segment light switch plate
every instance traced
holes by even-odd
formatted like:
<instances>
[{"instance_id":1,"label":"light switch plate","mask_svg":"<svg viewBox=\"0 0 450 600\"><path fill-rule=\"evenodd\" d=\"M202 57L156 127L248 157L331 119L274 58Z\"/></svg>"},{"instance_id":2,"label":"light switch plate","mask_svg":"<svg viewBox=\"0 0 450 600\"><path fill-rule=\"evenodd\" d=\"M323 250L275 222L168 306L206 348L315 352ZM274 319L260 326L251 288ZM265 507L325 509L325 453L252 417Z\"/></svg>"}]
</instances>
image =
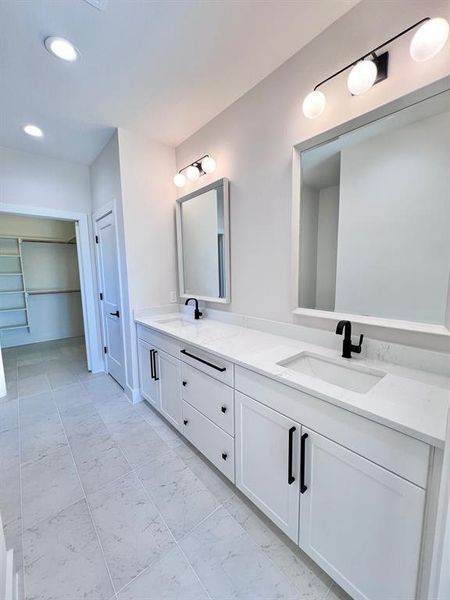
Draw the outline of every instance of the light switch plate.
<instances>
[{"instance_id":1,"label":"light switch plate","mask_svg":"<svg viewBox=\"0 0 450 600\"><path fill-rule=\"evenodd\" d=\"M169 299L170 303L176 303L177 301L177 296L176 291L170 291L169 294Z\"/></svg>"}]
</instances>

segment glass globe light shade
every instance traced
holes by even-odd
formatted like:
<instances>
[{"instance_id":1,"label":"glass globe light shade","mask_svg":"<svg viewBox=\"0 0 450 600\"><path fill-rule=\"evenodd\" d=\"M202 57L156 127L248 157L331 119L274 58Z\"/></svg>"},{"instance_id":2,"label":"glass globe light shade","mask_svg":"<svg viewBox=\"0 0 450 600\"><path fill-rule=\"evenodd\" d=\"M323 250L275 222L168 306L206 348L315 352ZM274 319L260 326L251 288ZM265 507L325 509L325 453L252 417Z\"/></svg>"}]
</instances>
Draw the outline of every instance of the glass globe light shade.
<instances>
[{"instance_id":1,"label":"glass globe light shade","mask_svg":"<svg viewBox=\"0 0 450 600\"><path fill-rule=\"evenodd\" d=\"M211 156L207 156L201 160L201 167L205 173L212 173L216 168L216 162Z\"/></svg>"},{"instance_id":2,"label":"glass globe light shade","mask_svg":"<svg viewBox=\"0 0 450 600\"><path fill-rule=\"evenodd\" d=\"M424 22L414 35L411 42L409 51L411 56L414 61L421 62L431 59L441 51L447 41L449 34L449 24L445 18L437 17Z\"/></svg>"},{"instance_id":3,"label":"glass globe light shade","mask_svg":"<svg viewBox=\"0 0 450 600\"><path fill-rule=\"evenodd\" d=\"M326 96L320 91L316 90L309 93L305 98L303 102L302 109L305 116L310 119L313 119L319 116L323 111L325 107L326 103Z\"/></svg>"},{"instance_id":4,"label":"glass globe light shade","mask_svg":"<svg viewBox=\"0 0 450 600\"><path fill-rule=\"evenodd\" d=\"M189 180L193 182L197 180L200 176L200 172L198 168L196 166L192 165L186 169L186 175Z\"/></svg>"},{"instance_id":5,"label":"glass globe light shade","mask_svg":"<svg viewBox=\"0 0 450 600\"><path fill-rule=\"evenodd\" d=\"M174 184L178 187L180 188L184 186L186 182L186 178L182 173L178 173L174 176L173 180Z\"/></svg>"},{"instance_id":6,"label":"glass globe light shade","mask_svg":"<svg viewBox=\"0 0 450 600\"><path fill-rule=\"evenodd\" d=\"M377 67L374 61L366 59L357 63L352 69L348 77L347 86L351 94L356 95L360 95L366 92L374 85L377 75Z\"/></svg>"}]
</instances>

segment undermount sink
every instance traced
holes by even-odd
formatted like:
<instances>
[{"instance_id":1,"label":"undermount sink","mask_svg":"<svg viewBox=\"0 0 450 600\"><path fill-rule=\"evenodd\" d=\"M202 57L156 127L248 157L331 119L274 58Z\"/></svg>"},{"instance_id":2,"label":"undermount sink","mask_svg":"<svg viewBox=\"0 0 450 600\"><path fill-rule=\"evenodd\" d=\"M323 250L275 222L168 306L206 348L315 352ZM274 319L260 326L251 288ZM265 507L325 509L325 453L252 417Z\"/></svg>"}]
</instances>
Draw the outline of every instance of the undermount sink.
<instances>
[{"instance_id":1,"label":"undermount sink","mask_svg":"<svg viewBox=\"0 0 450 600\"><path fill-rule=\"evenodd\" d=\"M163 324L168 326L170 327L174 327L178 328L181 327L190 326L194 324L194 323L179 317L174 317L165 319L157 321L159 324Z\"/></svg>"},{"instance_id":2,"label":"undermount sink","mask_svg":"<svg viewBox=\"0 0 450 600\"><path fill-rule=\"evenodd\" d=\"M277 364L293 371L316 378L348 390L360 393L366 393L370 390L385 376L384 372L358 365L350 364L308 352L304 352L295 356L279 362Z\"/></svg>"}]
</instances>

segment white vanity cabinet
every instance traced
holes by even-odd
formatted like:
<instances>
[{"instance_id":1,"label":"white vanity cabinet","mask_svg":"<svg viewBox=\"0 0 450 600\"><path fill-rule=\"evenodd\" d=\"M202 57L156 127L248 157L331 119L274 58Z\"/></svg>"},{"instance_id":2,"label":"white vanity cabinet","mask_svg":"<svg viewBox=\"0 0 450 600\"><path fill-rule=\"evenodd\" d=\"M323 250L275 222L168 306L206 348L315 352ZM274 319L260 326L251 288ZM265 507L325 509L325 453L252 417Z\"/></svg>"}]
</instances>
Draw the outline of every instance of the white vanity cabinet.
<instances>
[{"instance_id":1,"label":"white vanity cabinet","mask_svg":"<svg viewBox=\"0 0 450 600\"><path fill-rule=\"evenodd\" d=\"M299 445L301 426L291 419L236 391L235 393L236 437L236 485L247 496L283 531L296 542L298 541L299 500Z\"/></svg>"},{"instance_id":2,"label":"white vanity cabinet","mask_svg":"<svg viewBox=\"0 0 450 600\"><path fill-rule=\"evenodd\" d=\"M155 376L155 364L154 355L156 351L156 348L143 339L138 339L138 346L139 376L140 378L140 389L142 396L156 408L159 409L159 388L158 381Z\"/></svg>"},{"instance_id":3,"label":"white vanity cabinet","mask_svg":"<svg viewBox=\"0 0 450 600\"><path fill-rule=\"evenodd\" d=\"M182 341L138 325L141 394L174 426L284 532L356 600L421 600L427 597L427 571L431 548L435 491L432 483L440 473L433 448L421 440L249 369L235 364L205 349L191 346Z\"/></svg>"},{"instance_id":4,"label":"white vanity cabinet","mask_svg":"<svg viewBox=\"0 0 450 600\"><path fill-rule=\"evenodd\" d=\"M357 600L415 599L425 500L425 490L307 428L302 428L302 435L307 435L305 442L305 489L300 499L300 517L299 544L302 549Z\"/></svg>"}]
</instances>

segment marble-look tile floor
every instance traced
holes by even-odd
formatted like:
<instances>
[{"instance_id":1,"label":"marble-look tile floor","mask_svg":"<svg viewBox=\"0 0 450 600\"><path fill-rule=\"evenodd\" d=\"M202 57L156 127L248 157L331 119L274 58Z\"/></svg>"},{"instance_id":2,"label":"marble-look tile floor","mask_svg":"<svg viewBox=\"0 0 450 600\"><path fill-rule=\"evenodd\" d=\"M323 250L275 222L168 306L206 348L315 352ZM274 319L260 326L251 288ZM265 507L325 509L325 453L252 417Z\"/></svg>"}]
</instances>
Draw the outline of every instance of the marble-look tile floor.
<instances>
[{"instance_id":1,"label":"marble-look tile floor","mask_svg":"<svg viewBox=\"0 0 450 600\"><path fill-rule=\"evenodd\" d=\"M0 507L9 547L14 547L20 571L22 599L31 600L227 600L231 599L256 600L294 599L301 600L341 600L349 598L317 566L259 512L235 488L145 402L133 406L113 379L104 374L92 375L86 369L84 342L78 338L3 350L8 395L0 400Z\"/></svg>"}]
</instances>

